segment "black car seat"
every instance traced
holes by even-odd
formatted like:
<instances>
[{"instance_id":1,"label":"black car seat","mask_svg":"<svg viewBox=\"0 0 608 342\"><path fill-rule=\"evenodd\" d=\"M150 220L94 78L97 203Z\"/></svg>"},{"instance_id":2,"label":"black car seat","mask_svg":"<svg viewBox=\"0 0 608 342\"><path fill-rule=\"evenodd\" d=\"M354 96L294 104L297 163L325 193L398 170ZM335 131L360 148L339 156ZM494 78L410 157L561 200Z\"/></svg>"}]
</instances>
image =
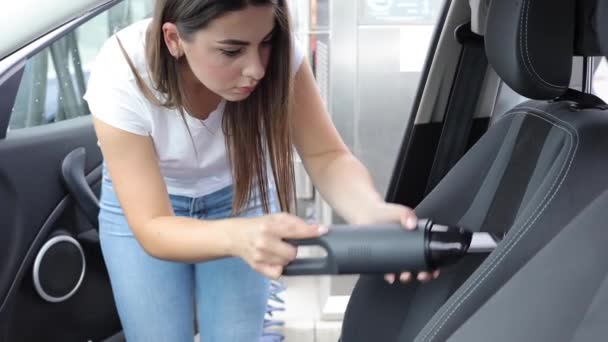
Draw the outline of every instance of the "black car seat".
<instances>
[{"instance_id":1,"label":"black car seat","mask_svg":"<svg viewBox=\"0 0 608 342\"><path fill-rule=\"evenodd\" d=\"M508 303L526 306L525 300L533 296L521 298L516 293L527 286L525 276L519 276L533 260L554 238L556 243L576 233L577 221L572 220L608 188L608 112L601 99L568 88L577 34L582 26L575 20L578 7L575 0L492 0L487 21L485 41L486 53L490 64L507 85L520 94L533 100L522 103L500 116L480 139L416 208L418 217L429 217L438 222L460 225L474 231L487 231L506 235L497 249L487 257L469 256L457 264L443 269L440 278L427 284L414 283L389 285L379 276L361 276L354 289L344 317L341 342L369 341L445 341L449 339L460 341L521 341L508 334L516 325L486 335L488 329L501 325L500 319L510 315ZM486 329L482 320L486 317L483 311L500 294L500 290L518 277L521 281L511 289L512 293L501 297L504 310L498 305L492 305L494 313L501 312L502 316ZM571 250L558 250L553 253L565 253L561 258L576 257ZM588 51L578 49L577 53L593 55L596 51ZM549 254L542 259L548 263L554 255ZM589 211L593 213L599 210L595 204ZM556 305L565 309L566 302ZM541 338L533 341L555 341ZM570 274L564 273L562 278L569 278ZM537 287L542 293L547 288ZM544 272L542 267L535 272Z\"/></svg>"},{"instance_id":2,"label":"black car seat","mask_svg":"<svg viewBox=\"0 0 608 342\"><path fill-rule=\"evenodd\" d=\"M580 342L603 341L608 339L608 277L608 190L604 192L577 216L522 267L446 340L451 341L493 341L497 342L518 341L567 341ZM597 10L588 17L600 25L588 35L599 34L599 44L607 54L608 47L608 1L604 0L586 2ZM608 134L608 129L604 120L595 120L591 118L584 125L598 125L594 134ZM606 141L598 140L598 161L606 158ZM595 167L596 163L588 162L587 167ZM590 178L588 186L593 186L594 180Z\"/></svg>"},{"instance_id":3,"label":"black car seat","mask_svg":"<svg viewBox=\"0 0 608 342\"><path fill-rule=\"evenodd\" d=\"M514 341L587 342L607 341L608 337L608 269L608 191L602 194L574 219L552 240L519 270L470 317L446 339L451 342L461 341L474 342L479 341L510 342Z\"/></svg>"}]
</instances>

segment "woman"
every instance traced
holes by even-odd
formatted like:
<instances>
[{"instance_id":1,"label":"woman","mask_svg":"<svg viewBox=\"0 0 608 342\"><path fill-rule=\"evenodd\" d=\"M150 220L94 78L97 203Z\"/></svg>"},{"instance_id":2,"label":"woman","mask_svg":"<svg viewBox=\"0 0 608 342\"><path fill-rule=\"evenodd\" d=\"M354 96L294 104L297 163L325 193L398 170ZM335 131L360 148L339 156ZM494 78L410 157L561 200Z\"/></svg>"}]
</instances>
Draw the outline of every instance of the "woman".
<instances>
[{"instance_id":1,"label":"woman","mask_svg":"<svg viewBox=\"0 0 608 342\"><path fill-rule=\"evenodd\" d=\"M202 341L258 341L261 335L270 279L279 278L284 266L296 257L296 249L282 240L316 237L326 232L325 228L307 223L288 213L293 205L294 190L292 149L295 145L313 182L330 205L350 223L402 222L405 227L414 228L416 219L414 213L404 206L385 203L373 186L367 170L348 150L337 133L322 103L309 66L303 59L303 52L292 43L288 10L285 0L158 0L153 19L132 24L109 39L98 56L85 97L89 104L104 160L104 174L101 199L100 238L120 318L128 341L192 341L194 312ZM426 281L434 276L423 272L418 278ZM403 273L400 280L407 281L411 275ZM393 282L396 275L387 275L387 281Z\"/></svg>"}]
</instances>

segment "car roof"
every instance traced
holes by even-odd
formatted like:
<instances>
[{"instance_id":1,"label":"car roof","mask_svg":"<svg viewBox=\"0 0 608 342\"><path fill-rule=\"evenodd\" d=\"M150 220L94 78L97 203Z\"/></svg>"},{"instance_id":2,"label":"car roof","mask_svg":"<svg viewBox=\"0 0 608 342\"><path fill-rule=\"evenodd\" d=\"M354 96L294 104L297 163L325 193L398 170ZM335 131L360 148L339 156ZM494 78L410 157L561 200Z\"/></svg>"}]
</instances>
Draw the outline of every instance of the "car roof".
<instances>
[{"instance_id":1,"label":"car roof","mask_svg":"<svg viewBox=\"0 0 608 342\"><path fill-rule=\"evenodd\" d=\"M105 3L114 2L119 2L115 0L19 0L3 2L1 6L2 18L0 22L0 60L47 33L72 20Z\"/></svg>"}]
</instances>

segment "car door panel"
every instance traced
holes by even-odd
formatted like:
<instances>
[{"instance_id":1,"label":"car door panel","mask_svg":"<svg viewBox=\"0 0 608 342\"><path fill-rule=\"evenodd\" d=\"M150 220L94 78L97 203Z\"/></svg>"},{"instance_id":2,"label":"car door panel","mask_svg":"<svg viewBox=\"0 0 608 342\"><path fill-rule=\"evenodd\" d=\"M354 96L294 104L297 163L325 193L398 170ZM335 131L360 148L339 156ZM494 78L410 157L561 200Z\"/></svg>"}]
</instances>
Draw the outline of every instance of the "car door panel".
<instances>
[{"instance_id":1,"label":"car door panel","mask_svg":"<svg viewBox=\"0 0 608 342\"><path fill-rule=\"evenodd\" d=\"M83 99L87 79L97 53L111 33L149 14L132 11L144 3L139 0L133 1L109 0L97 1L89 0L85 11L80 3L62 3L62 11L73 11L68 19L57 18L53 28L33 24L31 30L45 30L45 35L32 35L26 45L0 47L5 53L0 59L0 341L99 341L117 337L122 341L121 328L99 242L97 230L98 198L101 185L102 157L86 103Z\"/></svg>"},{"instance_id":2,"label":"car door panel","mask_svg":"<svg viewBox=\"0 0 608 342\"><path fill-rule=\"evenodd\" d=\"M86 152L85 172L90 186L98 192L101 179L101 166L102 159L90 118L86 116L57 123L10 132L5 140L0 140L0 206L5 209L0 212L0 270L0 304L1 336L7 341L53 340L64 341L105 338L120 330L109 283L96 234L95 228L83 214L78 204L70 194L62 177L62 164L66 155L82 147ZM49 302L41 297L34 286L33 268L36 257L45 243L57 235L74 237L79 243L85 255L85 272L80 286L70 299L56 303ZM63 269L58 262L67 260L57 255L61 252L45 255L42 272L47 272L48 287L61 287L53 277L70 277L74 269Z\"/></svg>"}]
</instances>

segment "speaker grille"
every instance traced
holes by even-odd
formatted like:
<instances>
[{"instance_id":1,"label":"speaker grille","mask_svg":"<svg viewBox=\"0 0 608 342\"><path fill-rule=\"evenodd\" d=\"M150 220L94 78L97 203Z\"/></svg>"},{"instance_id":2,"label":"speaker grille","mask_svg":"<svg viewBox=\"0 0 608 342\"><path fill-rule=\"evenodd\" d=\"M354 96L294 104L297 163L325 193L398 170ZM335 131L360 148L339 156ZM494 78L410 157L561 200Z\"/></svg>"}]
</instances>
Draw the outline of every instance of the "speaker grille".
<instances>
[{"instance_id":1,"label":"speaker grille","mask_svg":"<svg viewBox=\"0 0 608 342\"><path fill-rule=\"evenodd\" d=\"M51 302L60 302L68 299L77 291L81 284L84 277L86 265L84 253L78 241L68 235L60 235L52 238L43 245L35 259L33 273L33 278L36 291L44 300Z\"/></svg>"}]
</instances>

